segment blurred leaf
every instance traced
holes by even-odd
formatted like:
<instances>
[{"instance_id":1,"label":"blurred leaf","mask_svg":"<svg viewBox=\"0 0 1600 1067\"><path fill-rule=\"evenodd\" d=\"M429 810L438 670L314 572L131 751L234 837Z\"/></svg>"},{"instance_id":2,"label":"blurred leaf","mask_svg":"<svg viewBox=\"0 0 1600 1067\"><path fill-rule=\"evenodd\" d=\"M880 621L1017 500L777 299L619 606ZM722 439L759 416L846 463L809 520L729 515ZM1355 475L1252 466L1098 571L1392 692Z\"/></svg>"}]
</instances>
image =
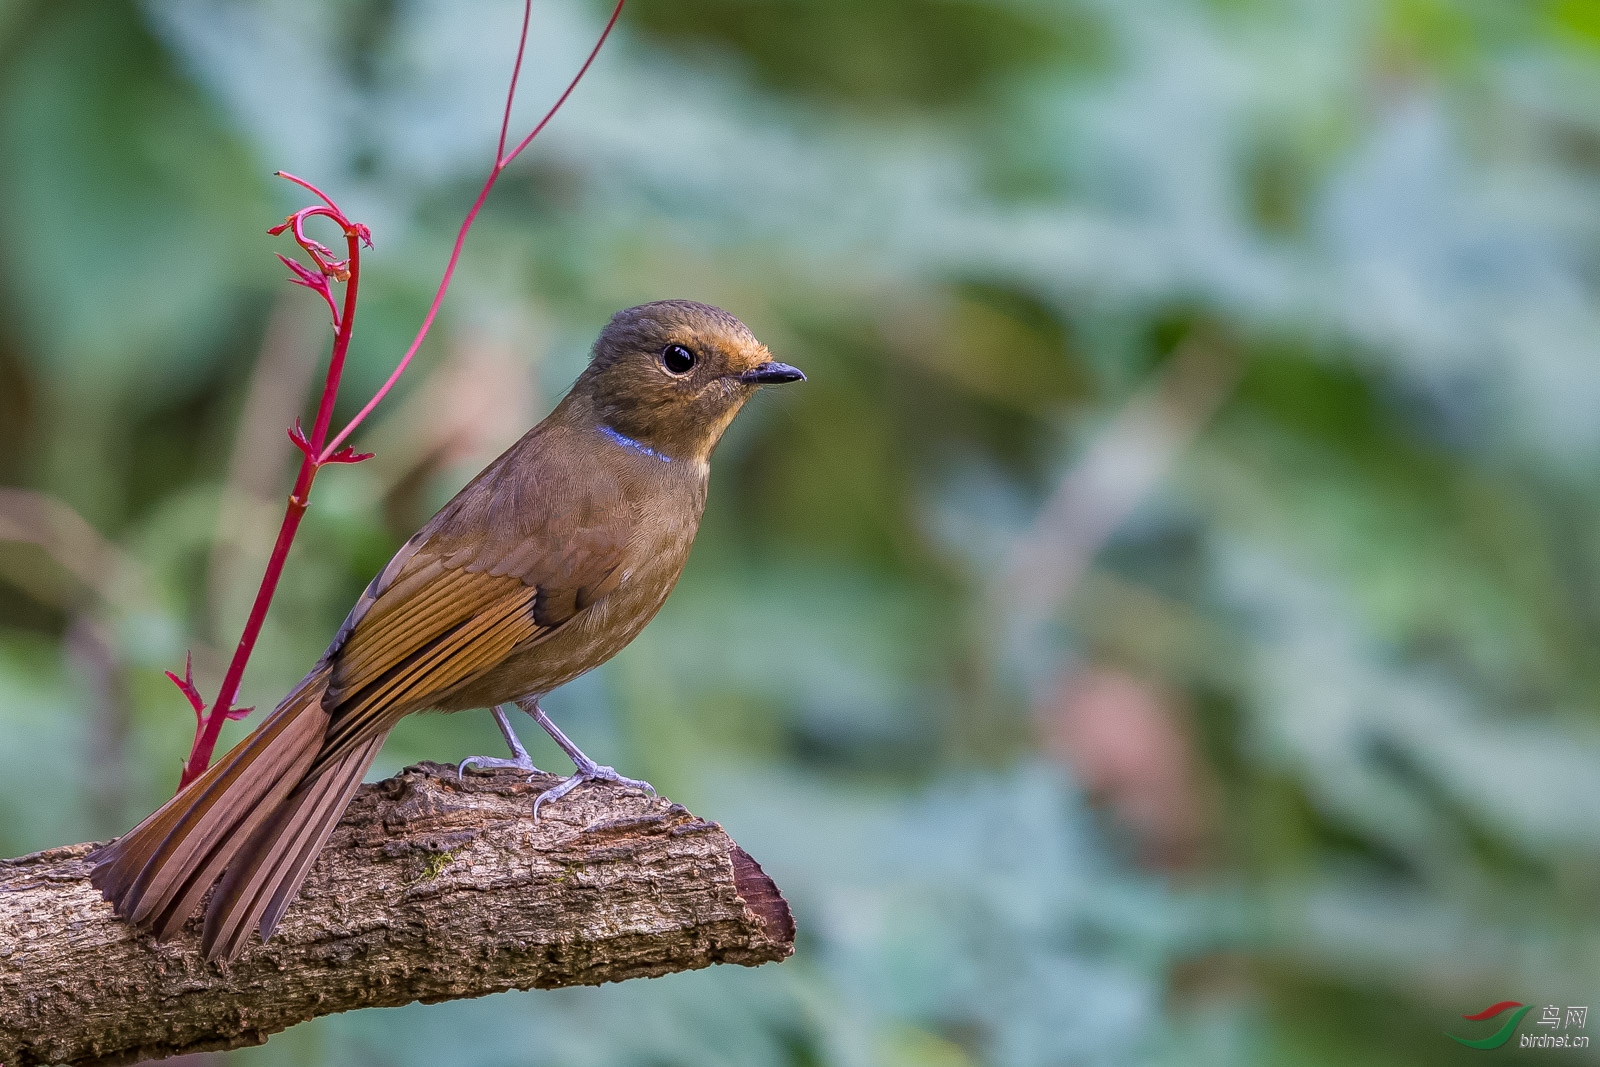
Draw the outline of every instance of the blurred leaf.
<instances>
[{"instance_id":1,"label":"blurred leaf","mask_svg":"<svg viewBox=\"0 0 1600 1067\"><path fill-rule=\"evenodd\" d=\"M0 80L0 220L9 235L1 261L39 373L108 390L137 379L146 387L188 388L237 308L239 283L270 274L271 267L242 266L236 248L265 247L261 231L272 220L247 157L205 104L182 83L169 60L145 31L131 4L114 1L54 3L29 28L29 41L14 48Z\"/></svg>"}]
</instances>

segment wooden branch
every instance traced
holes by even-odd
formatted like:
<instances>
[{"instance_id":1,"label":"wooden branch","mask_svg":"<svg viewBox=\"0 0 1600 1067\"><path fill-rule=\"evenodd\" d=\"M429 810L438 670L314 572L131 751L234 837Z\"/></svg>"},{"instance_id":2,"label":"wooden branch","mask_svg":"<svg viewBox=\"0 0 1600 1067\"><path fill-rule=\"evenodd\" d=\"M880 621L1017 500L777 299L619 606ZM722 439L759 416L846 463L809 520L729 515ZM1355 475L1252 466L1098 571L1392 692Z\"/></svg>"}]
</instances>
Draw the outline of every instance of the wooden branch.
<instances>
[{"instance_id":1,"label":"wooden branch","mask_svg":"<svg viewBox=\"0 0 1600 1067\"><path fill-rule=\"evenodd\" d=\"M87 879L87 843L0 861L0 1065L66 1064L105 1065L255 1044L297 1022L353 1008L474 997L505 990L595 984L731 962L752 965L784 959L793 951L794 926L787 905L769 878L718 826L640 790L589 783L531 819L531 797L554 779L525 783L517 773L471 774L458 783L451 768L426 763L360 790L270 943L255 943L233 964L205 963L198 951L198 918L174 941L160 945L118 920Z\"/></svg>"}]
</instances>

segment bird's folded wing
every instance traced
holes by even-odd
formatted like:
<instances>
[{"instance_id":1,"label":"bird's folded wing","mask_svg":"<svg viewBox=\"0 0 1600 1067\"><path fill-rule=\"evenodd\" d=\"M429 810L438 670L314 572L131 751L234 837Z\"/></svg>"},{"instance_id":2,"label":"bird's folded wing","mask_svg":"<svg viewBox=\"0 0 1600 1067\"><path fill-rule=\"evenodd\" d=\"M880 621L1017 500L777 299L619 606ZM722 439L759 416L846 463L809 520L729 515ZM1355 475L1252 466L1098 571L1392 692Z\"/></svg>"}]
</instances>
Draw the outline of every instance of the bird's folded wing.
<instances>
[{"instance_id":1,"label":"bird's folded wing","mask_svg":"<svg viewBox=\"0 0 1600 1067\"><path fill-rule=\"evenodd\" d=\"M334 683L324 701L332 715L323 747L308 774L315 774L353 748L390 728L403 715L428 707L439 696L503 659L516 645L536 638L549 629L537 623L532 609L539 591L513 576L497 576L450 569L389 612L381 612L382 599L350 635L334 659Z\"/></svg>"}]
</instances>

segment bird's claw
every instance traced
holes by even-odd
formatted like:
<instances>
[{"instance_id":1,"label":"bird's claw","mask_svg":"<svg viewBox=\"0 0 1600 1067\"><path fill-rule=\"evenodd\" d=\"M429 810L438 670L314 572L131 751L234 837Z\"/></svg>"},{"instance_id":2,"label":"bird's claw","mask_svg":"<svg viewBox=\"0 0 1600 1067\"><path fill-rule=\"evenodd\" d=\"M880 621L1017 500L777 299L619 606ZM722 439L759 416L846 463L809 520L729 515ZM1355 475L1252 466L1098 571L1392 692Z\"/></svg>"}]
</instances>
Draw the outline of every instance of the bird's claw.
<instances>
[{"instance_id":1,"label":"bird's claw","mask_svg":"<svg viewBox=\"0 0 1600 1067\"><path fill-rule=\"evenodd\" d=\"M540 808L544 803L559 800L583 783L590 781L605 781L644 790L651 796L657 795L655 788L648 782L622 776L612 767L590 763L586 766L580 765L578 772L565 779L557 785L543 792L534 800L533 817L537 824Z\"/></svg>"},{"instance_id":2,"label":"bird's claw","mask_svg":"<svg viewBox=\"0 0 1600 1067\"><path fill-rule=\"evenodd\" d=\"M535 774L544 773L527 758L501 758L482 756L471 756L460 762L456 769L458 781L469 767L483 768L492 770L509 769L522 771L531 776Z\"/></svg>"}]
</instances>

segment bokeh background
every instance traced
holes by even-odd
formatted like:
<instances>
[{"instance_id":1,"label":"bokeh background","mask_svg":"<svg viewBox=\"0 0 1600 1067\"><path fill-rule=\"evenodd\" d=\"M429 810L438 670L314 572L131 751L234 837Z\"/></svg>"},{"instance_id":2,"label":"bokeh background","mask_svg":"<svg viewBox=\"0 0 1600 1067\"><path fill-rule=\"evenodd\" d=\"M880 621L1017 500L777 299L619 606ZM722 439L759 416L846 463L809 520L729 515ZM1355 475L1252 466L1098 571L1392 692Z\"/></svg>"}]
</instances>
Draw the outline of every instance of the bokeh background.
<instances>
[{"instance_id":1,"label":"bokeh background","mask_svg":"<svg viewBox=\"0 0 1600 1067\"><path fill-rule=\"evenodd\" d=\"M378 459L325 472L244 688L243 702L270 706L319 653L355 595L417 524L553 404L612 310L678 295L727 306L811 381L760 397L720 448L706 522L679 591L632 648L546 705L587 750L727 826L788 892L801 926L797 957L780 966L328 1017L212 1062L240 1066L446 1063L577 1067L1429 1064L1478 1061L1443 1035L1490 1001L1600 1005L1600 4L1569 0L637 0L570 107L504 179L475 231L443 317L407 380L355 440ZM294 457L282 430L310 402L330 338L316 298L286 284L265 229L302 202L271 170L312 177L375 231L342 412L370 396L413 332L489 159L521 7L512 0L0 0L0 852L9 855L120 832L171 793L193 718L163 675L192 647L201 688L213 694L274 535ZM522 121L546 107L594 39L607 11L598 0L536 2ZM488 713L413 718L397 729L374 772L500 750ZM560 759L531 725L523 730L542 766ZM1512 1063L1586 1054L1502 1049Z\"/></svg>"}]
</instances>

